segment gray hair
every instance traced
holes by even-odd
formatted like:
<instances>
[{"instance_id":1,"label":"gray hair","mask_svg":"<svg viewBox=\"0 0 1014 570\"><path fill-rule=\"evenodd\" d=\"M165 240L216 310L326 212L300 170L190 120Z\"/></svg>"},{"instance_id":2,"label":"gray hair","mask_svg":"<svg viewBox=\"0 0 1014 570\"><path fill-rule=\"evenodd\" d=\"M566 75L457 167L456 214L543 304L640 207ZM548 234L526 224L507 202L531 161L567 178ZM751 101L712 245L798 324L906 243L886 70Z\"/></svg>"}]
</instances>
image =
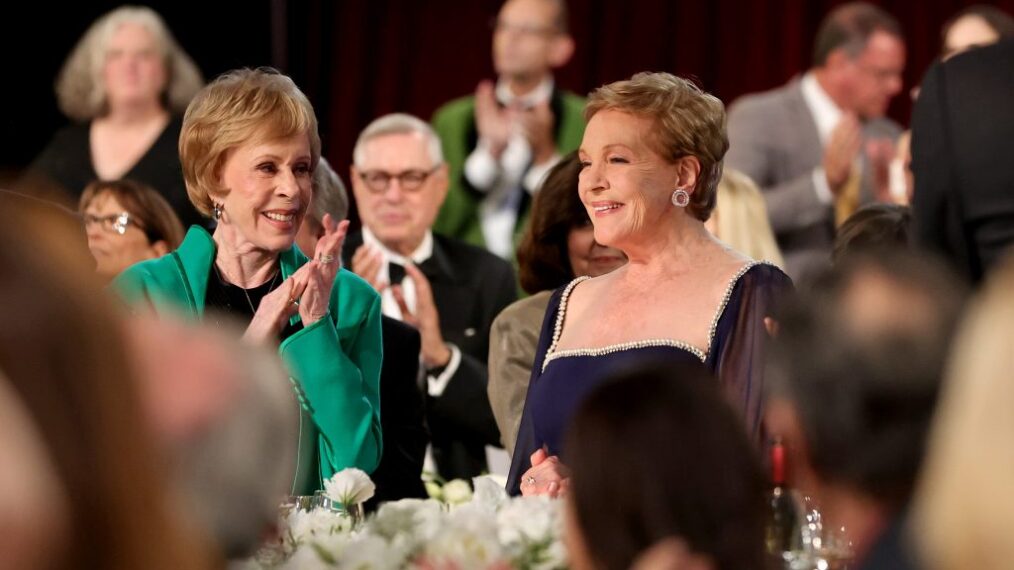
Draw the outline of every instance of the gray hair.
<instances>
[{"instance_id":1,"label":"gray hair","mask_svg":"<svg viewBox=\"0 0 1014 570\"><path fill-rule=\"evenodd\" d=\"M63 113L74 120L87 121L101 116L108 112L108 103L101 75L109 42L112 36L121 25L128 23L142 25L151 33L163 56L167 74L167 84L163 102L171 112L182 113L203 84L201 72L192 60L177 43L161 17L153 9L137 6L123 6L106 14L92 24L74 48L59 73L55 86L59 106Z\"/></svg>"},{"instance_id":2,"label":"gray hair","mask_svg":"<svg viewBox=\"0 0 1014 570\"><path fill-rule=\"evenodd\" d=\"M365 143L373 139L385 135L418 133L424 137L427 147L433 167L443 163L443 155L440 138L429 124L414 116L402 113L395 113L382 116L371 122L360 134L353 151L353 162L358 168L365 162Z\"/></svg>"},{"instance_id":3,"label":"gray hair","mask_svg":"<svg viewBox=\"0 0 1014 570\"><path fill-rule=\"evenodd\" d=\"M216 330L208 330L219 342L224 358L235 365L233 373L240 375L240 387L230 403L209 426L194 437L177 444L176 453L178 480L193 512L229 558L250 557L258 546L263 530L277 519L279 502L291 488L299 426L298 407L289 379L277 352L266 347L252 345Z\"/></svg>"},{"instance_id":4,"label":"gray hair","mask_svg":"<svg viewBox=\"0 0 1014 570\"><path fill-rule=\"evenodd\" d=\"M305 220L320 225L325 214L330 214L335 221L342 221L348 216L349 201L347 191L339 176L331 167L326 159L321 157L315 170L312 181L313 197Z\"/></svg>"}]
</instances>

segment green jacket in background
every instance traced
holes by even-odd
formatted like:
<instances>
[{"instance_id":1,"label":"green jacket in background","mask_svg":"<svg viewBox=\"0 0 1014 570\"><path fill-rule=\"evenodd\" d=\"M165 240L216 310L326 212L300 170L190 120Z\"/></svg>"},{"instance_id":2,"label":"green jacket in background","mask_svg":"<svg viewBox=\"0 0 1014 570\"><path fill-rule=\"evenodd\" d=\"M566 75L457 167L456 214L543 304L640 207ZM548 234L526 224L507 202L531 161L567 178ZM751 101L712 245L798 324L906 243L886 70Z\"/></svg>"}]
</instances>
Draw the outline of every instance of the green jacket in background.
<instances>
[{"instance_id":1,"label":"green jacket in background","mask_svg":"<svg viewBox=\"0 0 1014 570\"><path fill-rule=\"evenodd\" d=\"M464 175L464 163L478 143L478 135L475 119L475 96L467 96L449 102L436 111L432 119L432 125L441 140L445 160L448 164L450 186L445 200L433 227L434 231L485 248L478 207L486 195L470 186ZM580 146L585 126L583 115L585 100L577 95L561 90L555 90L550 101L551 110L556 118L555 137L558 153L564 155L575 150ZM518 217L514 232L515 246L527 224L531 200L525 200Z\"/></svg>"},{"instance_id":2,"label":"green jacket in background","mask_svg":"<svg viewBox=\"0 0 1014 570\"><path fill-rule=\"evenodd\" d=\"M380 296L367 283L347 270L341 269L331 293L329 318L323 318L285 339L278 348L301 406L299 453L292 493L304 496L324 487L322 481L344 468L356 467L370 473L378 466L382 451L379 384L382 355ZM216 250L212 236L203 229L193 225L179 249L165 256L133 265L116 278L113 285L131 306L147 305L157 313L170 313L196 320L203 318L207 285ZM287 278L309 259L294 247L278 256L282 279ZM299 321L299 314L292 317L293 324Z\"/></svg>"}]
</instances>

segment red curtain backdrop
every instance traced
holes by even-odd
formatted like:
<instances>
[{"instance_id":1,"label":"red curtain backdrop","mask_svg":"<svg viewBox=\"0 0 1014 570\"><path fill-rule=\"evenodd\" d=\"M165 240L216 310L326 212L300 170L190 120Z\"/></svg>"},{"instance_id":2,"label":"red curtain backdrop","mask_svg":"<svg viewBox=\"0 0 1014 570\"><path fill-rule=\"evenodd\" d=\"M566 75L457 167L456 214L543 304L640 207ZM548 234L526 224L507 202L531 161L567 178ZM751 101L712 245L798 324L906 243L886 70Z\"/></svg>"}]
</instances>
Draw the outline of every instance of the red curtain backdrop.
<instances>
[{"instance_id":1,"label":"red curtain backdrop","mask_svg":"<svg viewBox=\"0 0 1014 570\"><path fill-rule=\"evenodd\" d=\"M388 112L405 111L428 119L440 103L472 92L480 79L494 77L490 59L491 23L502 0L251 0L244 2L212 2L193 0L152 0L147 3L162 14L179 41L209 78L234 67L272 65L290 74L307 93L319 114L325 155L346 181L354 138L371 119ZM556 75L560 86L581 93L644 70L662 70L697 78L702 86L728 103L741 94L775 87L809 66L812 39L823 15L841 1L809 0L570 0L570 23L578 47L572 61ZM66 120L58 112L52 90L53 80L71 47L94 19L121 3L115 0L62 4L55 20L49 2L22 3L8 8L0 40L0 53L6 54L7 89L0 90L0 104L8 111L0 116L0 180L27 164ZM877 1L900 20L907 36L908 58L905 93L895 100L890 115L907 124L911 106L906 92L917 83L939 50L939 30L945 20L972 1L965 0ZM1001 0L994 4L1014 14L1014 0Z\"/></svg>"},{"instance_id":2,"label":"red curtain backdrop","mask_svg":"<svg viewBox=\"0 0 1014 570\"><path fill-rule=\"evenodd\" d=\"M319 0L288 7L288 70L304 86L319 111L325 154L346 180L355 136L371 119L388 112L405 111L428 119L437 107L452 98L471 93L480 79L494 77L490 57L491 32L489 24L499 8L500 1ZM814 34L823 15L840 2L821 0L776 0L762 1L573 0L569 3L571 28L578 47L572 61L556 75L560 86L583 94L597 86L644 70L665 71L695 77L704 88L729 103L742 94L776 87L808 67ZM912 107L907 93L919 80L940 49L940 27L949 17L972 2L958 0L896 1L876 2L899 19L905 31L908 54L904 92L894 101L889 114L906 125ZM1014 13L1014 0L994 4Z\"/></svg>"}]
</instances>

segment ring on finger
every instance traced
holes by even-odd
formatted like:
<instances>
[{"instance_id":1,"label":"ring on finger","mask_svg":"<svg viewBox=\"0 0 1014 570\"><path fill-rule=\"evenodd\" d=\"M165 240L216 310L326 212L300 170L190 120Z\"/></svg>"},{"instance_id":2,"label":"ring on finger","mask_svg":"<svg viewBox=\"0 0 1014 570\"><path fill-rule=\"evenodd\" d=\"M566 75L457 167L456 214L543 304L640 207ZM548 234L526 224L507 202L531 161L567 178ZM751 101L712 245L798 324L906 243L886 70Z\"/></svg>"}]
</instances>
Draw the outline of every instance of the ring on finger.
<instances>
[{"instance_id":1,"label":"ring on finger","mask_svg":"<svg viewBox=\"0 0 1014 570\"><path fill-rule=\"evenodd\" d=\"M332 263L336 261L336 256L329 254L321 253L318 257L318 262L323 265Z\"/></svg>"},{"instance_id":2,"label":"ring on finger","mask_svg":"<svg viewBox=\"0 0 1014 570\"><path fill-rule=\"evenodd\" d=\"M537 480L534 476L530 476L525 479L525 481L529 486L533 486L537 484Z\"/></svg>"}]
</instances>

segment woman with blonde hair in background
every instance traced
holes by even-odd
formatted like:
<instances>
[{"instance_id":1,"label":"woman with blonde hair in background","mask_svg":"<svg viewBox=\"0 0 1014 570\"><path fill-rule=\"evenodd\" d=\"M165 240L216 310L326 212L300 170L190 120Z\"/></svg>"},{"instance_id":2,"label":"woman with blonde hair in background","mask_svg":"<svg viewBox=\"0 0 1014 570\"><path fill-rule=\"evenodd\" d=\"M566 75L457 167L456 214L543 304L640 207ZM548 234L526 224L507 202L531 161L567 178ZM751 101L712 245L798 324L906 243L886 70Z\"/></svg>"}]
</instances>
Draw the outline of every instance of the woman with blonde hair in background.
<instances>
[{"instance_id":1,"label":"woman with blonde hair in background","mask_svg":"<svg viewBox=\"0 0 1014 570\"><path fill-rule=\"evenodd\" d=\"M926 567L932 570L1004 570L1010 568L1014 559L1014 543L1010 540L1014 525L1014 422L1014 283L1014 258L1008 258L994 272L970 307L956 338L929 444L928 455L915 507L916 537L921 546Z\"/></svg>"},{"instance_id":2,"label":"woman with blonde hair in background","mask_svg":"<svg viewBox=\"0 0 1014 570\"><path fill-rule=\"evenodd\" d=\"M705 225L711 233L734 249L754 259L768 261L780 267L784 267L784 260L778 246L770 224L764 199L758 186L746 175L736 170L725 168L717 189L717 197L715 207Z\"/></svg>"},{"instance_id":3,"label":"woman with blonde hair in background","mask_svg":"<svg viewBox=\"0 0 1014 570\"><path fill-rule=\"evenodd\" d=\"M56 93L60 110L75 123L59 130L31 165L21 185L24 191L37 193L58 192L76 199L91 181L128 178L150 185L165 197L186 226L203 221L188 200L177 151L183 112L204 83L199 69L177 43L161 17L149 7L124 6L107 13L92 24L67 58L56 81Z\"/></svg>"}]
</instances>

